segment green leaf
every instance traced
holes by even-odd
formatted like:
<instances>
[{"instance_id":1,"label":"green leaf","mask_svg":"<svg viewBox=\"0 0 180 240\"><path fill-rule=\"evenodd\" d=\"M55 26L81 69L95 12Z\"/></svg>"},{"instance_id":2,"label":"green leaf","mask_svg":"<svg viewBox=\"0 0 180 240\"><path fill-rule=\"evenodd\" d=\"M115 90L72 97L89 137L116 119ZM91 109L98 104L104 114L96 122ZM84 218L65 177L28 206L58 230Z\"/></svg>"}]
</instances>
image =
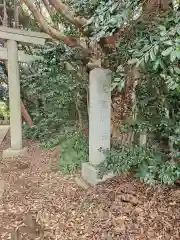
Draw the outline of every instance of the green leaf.
<instances>
[{"instance_id":1,"label":"green leaf","mask_svg":"<svg viewBox=\"0 0 180 240\"><path fill-rule=\"evenodd\" d=\"M170 40L166 41L163 43L166 45L172 46L173 44L174 43Z\"/></svg>"},{"instance_id":2,"label":"green leaf","mask_svg":"<svg viewBox=\"0 0 180 240\"><path fill-rule=\"evenodd\" d=\"M118 83L117 82L119 83L121 80L121 78L116 77L115 79L114 77L114 82Z\"/></svg>"},{"instance_id":3,"label":"green leaf","mask_svg":"<svg viewBox=\"0 0 180 240\"><path fill-rule=\"evenodd\" d=\"M159 29L162 31L166 31L166 27L163 25L159 25Z\"/></svg>"},{"instance_id":4,"label":"green leaf","mask_svg":"<svg viewBox=\"0 0 180 240\"><path fill-rule=\"evenodd\" d=\"M171 74L175 73L174 72L174 70L171 66L170 69L169 69Z\"/></svg>"},{"instance_id":5,"label":"green leaf","mask_svg":"<svg viewBox=\"0 0 180 240\"><path fill-rule=\"evenodd\" d=\"M162 31L161 33L160 31L160 35L163 37L168 33L166 31Z\"/></svg>"},{"instance_id":6,"label":"green leaf","mask_svg":"<svg viewBox=\"0 0 180 240\"><path fill-rule=\"evenodd\" d=\"M180 59L180 50L177 50L176 53L177 58Z\"/></svg>"},{"instance_id":7,"label":"green leaf","mask_svg":"<svg viewBox=\"0 0 180 240\"><path fill-rule=\"evenodd\" d=\"M173 27L169 33L170 36L175 36L176 34L176 29L174 28Z\"/></svg>"},{"instance_id":8,"label":"green leaf","mask_svg":"<svg viewBox=\"0 0 180 240\"><path fill-rule=\"evenodd\" d=\"M117 84L119 83L115 82L111 84L111 91L112 91L119 85Z\"/></svg>"},{"instance_id":9,"label":"green leaf","mask_svg":"<svg viewBox=\"0 0 180 240\"><path fill-rule=\"evenodd\" d=\"M168 40L168 37L166 36L162 36L164 37L160 37L160 41L164 42L164 41Z\"/></svg>"},{"instance_id":10,"label":"green leaf","mask_svg":"<svg viewBox=\"0 0 180 240\"><path fill-rule=\"evenodd\" d=\"M150 49L151 45L150 47L147 43L141 50L142 52L146 52Z\"/></svg>"},{"instance_id":11,"label":"green leaf","mask_svg":"<svg viewBox=\"0 0 180 240\"><path fill-rule=\"evenodd\" d=\"M176 67L174 67L174 71L178 74L180 74L180 68Z\"/></svg>"},{"instance_id":12,"label":"green leaf","mask_svg":"<svg viewBox=\"0 0 180 240\"><path fill-rule=\"evenodd\" d=\"M122 91L123 87L124 89L125 81L121 81L120 83L119 81L118 90L121 91Z\"/></svg>"},{"instance_id":13,"label":"green leaf","mask_svg":"<svg viewBox=\"0 0 180 240\"><path fill-rule=\"evenodd\" d=\"M176 31L180 36L180 23L178 26L177 24Z\"/></svg>"},{"instance_id":14,"label":"green leaf","mask_svg":"<svg viewBox=\"0 0 180 240\"><path fill-rule=\"evenodd\" d=\"M128 60L128 65L132 65L136 63L137 63L138 59L136 58Z\"/></svg>"},{"instance_id":15,"label":"green leaf","mask_svg":"<svg viewBox=\"0 0 180 240\"><path fill-rule=\"evenodd\" d=\"M157 54L159 50L159 45L155 45L153 49L155 55L157 55Z\"/></svg>"},{"instance_id":16,"label":"green leaf","mask_svg":"<svg viewBox=\"0 0 180 240\"><path fill-rule=\"evenodd\" d=\"M176 60L177 54L176 56L176 51L172 51L170 57L171 62L174 62Z\"/></svg>"},{"instance_id":17,"label":"green leaf","mask_svg":"<svg viewBox=\"0 0 180 240\"><path fill-rule=\"evenodd\" d=\"M141 59L137 62L136 67L140 67L139 66L143 68L145 67L145 65L144 58Z\"/></svg>"},{"instance_id":18,"label":"green leaf","mask_svg":"<svg viewBox=\"0 0 180 240\"><path fill-rule=\"evenodd\" d=\"M173 47L170 47L168 48L161 53L163 54L161 55L166 56L170 55L173 50Z\"/></svg>"},{"instance_id":19,"label":"green leaf","mask_svg":"<svg viewBox=\"0 0 180 240\"><path fill-rule=\"evenodd\" d=\"M161 60L159 60L160 65L163 70L165 67L166 67L163 61Z\"/></svg>"},{"instance_id":20,"label":"green leaf","mask_svg":"<svg viewBox=\"0 0 180 240\"><path fill-rule=\"evenodd\" d=\"M144 57L145 63L148 63L149 59L149 53L146 53Z\"/></svg>"},{"instance_id":21,"label":"green leaf","mask_svg":"<svg viewBox=\"0 0 180 240\"><path fill-rule=\"evenodd\" d=\"M160 65L160 60L158 60L160 59L156 60L153 66L153 69L156 70L157 70Z\"/></svg>"},{"instance_id":22,"label":"green leaf","mask_svg":"<svg viewBox=\"0 0 180 240\"><path fill-rule=\"evenodd\" d=\"M152 61L155 61L156 57L156 55L153 47L150 52L150 57Z\"/></svg>"}]
</instances>

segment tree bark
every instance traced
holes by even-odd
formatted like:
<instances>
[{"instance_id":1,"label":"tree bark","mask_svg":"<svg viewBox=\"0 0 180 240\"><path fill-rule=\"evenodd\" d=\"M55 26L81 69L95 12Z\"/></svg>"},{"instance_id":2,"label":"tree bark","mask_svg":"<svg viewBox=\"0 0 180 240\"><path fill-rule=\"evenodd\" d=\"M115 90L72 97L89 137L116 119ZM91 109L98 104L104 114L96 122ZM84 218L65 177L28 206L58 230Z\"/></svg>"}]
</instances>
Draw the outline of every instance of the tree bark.
<instances>
[{"instance_id":1,"label":"tree bark","mask_svg":"<svg viewBox=\"0 0 180 240\"><path fill-rule=\"evenodd\" d=\"M49 1L47 0L42 0L46 8L50 15L52 10L49 4Z\"/></svg>"},{"instance_id":2,"label":"tree bark","mask_svg":"<svg viewBox=\"0 0 180 240\"><path fill-rule=\"evenodd\" d=\"M32 13L34 17L39 24L45 32L51 36L53 38L62 41L66 44L71 46L75 46L80 47L85 51L87 51L87 49L86 49L77 42L77 40L66 36L62 33L56 29L50 26L43 16L40 13L36 7L32 2L31 0L22 0L26 5Z\"/></svg>"},{"instance_id":3,"label":"tree bark","mask_svg":"<svg viewBox=\"0 0 180 240\"><path fill-rule=\"evenodd\" d=\"M162 11L166 11L170 9L172 4L172 0L148 0L150 1L145 1L143 4L143 12L150 13L155 15L158 12Z\"/></svg>"},{"instance_id":4,"label":"tree bark","mask_svg":"<svg viewBox=\"0 0 180 240\"><path fill-rule=\"evenodd\" d=\"M34 125L33 124L33 122L25 107L23 103L21 103L21 112L24 119L28 124L30 126Z\"/></svg>"},{"instance_id":5,"label":"tree bark","mask_svg":"<svg viewBox=\"0 0 180 240\"><path fill-rule=\"evenodd\" d=\"M42 0L43 3L49 15L49 17L51 21L52 26L56 29L58 29L58 23L53 22L52 18L53 12L51 11L53 11L51 6L50 5L48 0Z\"/></svg>"}]
</instances>

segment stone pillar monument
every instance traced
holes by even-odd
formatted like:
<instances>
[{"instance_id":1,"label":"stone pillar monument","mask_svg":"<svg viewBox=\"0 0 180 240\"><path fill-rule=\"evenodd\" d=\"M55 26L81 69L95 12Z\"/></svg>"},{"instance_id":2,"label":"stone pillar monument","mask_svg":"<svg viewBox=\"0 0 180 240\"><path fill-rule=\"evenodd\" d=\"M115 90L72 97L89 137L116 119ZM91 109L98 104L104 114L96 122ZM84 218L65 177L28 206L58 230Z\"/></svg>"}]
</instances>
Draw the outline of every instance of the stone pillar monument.
<instances>
[{"instance_id":1,"label":"stone pillar monument","mask_svg":"<svg viewBox=\"0 0 180 240\"><path fill-rule=\"evenodd\" d=\"M89 102L90 106L89 111L89 163L82 163L82 178L89 183L94 185L101 181L104 181L107 177L111 177L113 175L105 176L103 180L98 178L98 173L97 166L106 158L102 150L110 149L110 135L111 113L111 72L112 71L100 68L96 68L90 72L89 87L89 95L90 99Z\"/></svg>"}]
</instances>

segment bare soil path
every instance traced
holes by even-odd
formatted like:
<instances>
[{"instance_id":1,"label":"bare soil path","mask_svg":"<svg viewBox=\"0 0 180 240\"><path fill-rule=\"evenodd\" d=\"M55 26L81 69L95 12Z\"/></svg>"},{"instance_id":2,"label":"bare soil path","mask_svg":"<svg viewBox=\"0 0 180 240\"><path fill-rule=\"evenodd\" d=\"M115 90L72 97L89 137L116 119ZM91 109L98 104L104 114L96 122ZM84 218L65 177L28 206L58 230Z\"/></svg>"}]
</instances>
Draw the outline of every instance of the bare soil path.
<instances>
[{"instance_id":1,"label":"bare soil path","mask_svg":"<svg viewBox=\"0 0 180 240\"><path fill-rule=\"evenodd\" d=\"M159 186L153 187L143 184L128 175L124 175L96 187L85 190L78 187L75 182L73 176L66 176L52 169L52 160L53 152L49 151L41 150L37 143L26 140L25 143L28 148L27 156L21 158L9 159L0 163L0 189L5 182L3 194L0 197L0 239L5 240L9 239L16 240L81 240L85 239L90 240L150 240L180 240L180 188L172 187L163 187ZM9 144L9 138L7 137L1 146L1 150L7 148Z\"/></svg>"}]
</instances>

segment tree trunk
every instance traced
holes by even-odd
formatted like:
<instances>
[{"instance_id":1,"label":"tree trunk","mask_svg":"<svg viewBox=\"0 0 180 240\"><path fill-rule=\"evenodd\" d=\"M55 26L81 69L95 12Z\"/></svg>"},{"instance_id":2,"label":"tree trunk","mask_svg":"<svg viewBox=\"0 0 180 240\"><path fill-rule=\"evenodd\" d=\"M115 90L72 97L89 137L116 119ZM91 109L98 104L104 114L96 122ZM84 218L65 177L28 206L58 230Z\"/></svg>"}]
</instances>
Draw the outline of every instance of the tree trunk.
<instances>
[{"instance_id":1,"label":"tree trunk","mask_svg":"<svg viewBox=\"0 0 180 240\"><path fill-rule=\"evenodd\" d=\"M56 29L50 26L43 16L41 14L34 4L33 4L31 0L22 0L26 5L32 13L35 19L42 28L43 28L44 32L45 32L51 36L51 37L64 42L65 44L73 46L79 46L79 45L75 39L65 36L65 35Z\"/></svg>"},{"instance_id":2,"label":"tree trunk","mask_svg":"<svg viewBox=\"0 0 180 240\"><path fill-rule=\"evenodd\" d=\"M33 124L33 122L25 107L23 103L21 103L21 112L24 119L28 124L30 126L34 125Z\"/></svg>"},{"instance_id":3,"label":"tree trunk","mask_svg":"<svg viewBox=\"0 0 180 240\"><path fill-rule=\"evenodd\" d=\"M131 132L125 133L122 132L121 128L126 121L130 119L133 120L136 118L135 107L134 105L136 104L135 97L135 91L138 81L140 77L139 73L135 66L132 66L130 70L128 67L127 72L128 72L124 88L120 93L116 88L112 94L112 108L111 133L112 139L115 144L116 145L131 144L133 140L135 134Z\"/></svg>"}]
</instances>

